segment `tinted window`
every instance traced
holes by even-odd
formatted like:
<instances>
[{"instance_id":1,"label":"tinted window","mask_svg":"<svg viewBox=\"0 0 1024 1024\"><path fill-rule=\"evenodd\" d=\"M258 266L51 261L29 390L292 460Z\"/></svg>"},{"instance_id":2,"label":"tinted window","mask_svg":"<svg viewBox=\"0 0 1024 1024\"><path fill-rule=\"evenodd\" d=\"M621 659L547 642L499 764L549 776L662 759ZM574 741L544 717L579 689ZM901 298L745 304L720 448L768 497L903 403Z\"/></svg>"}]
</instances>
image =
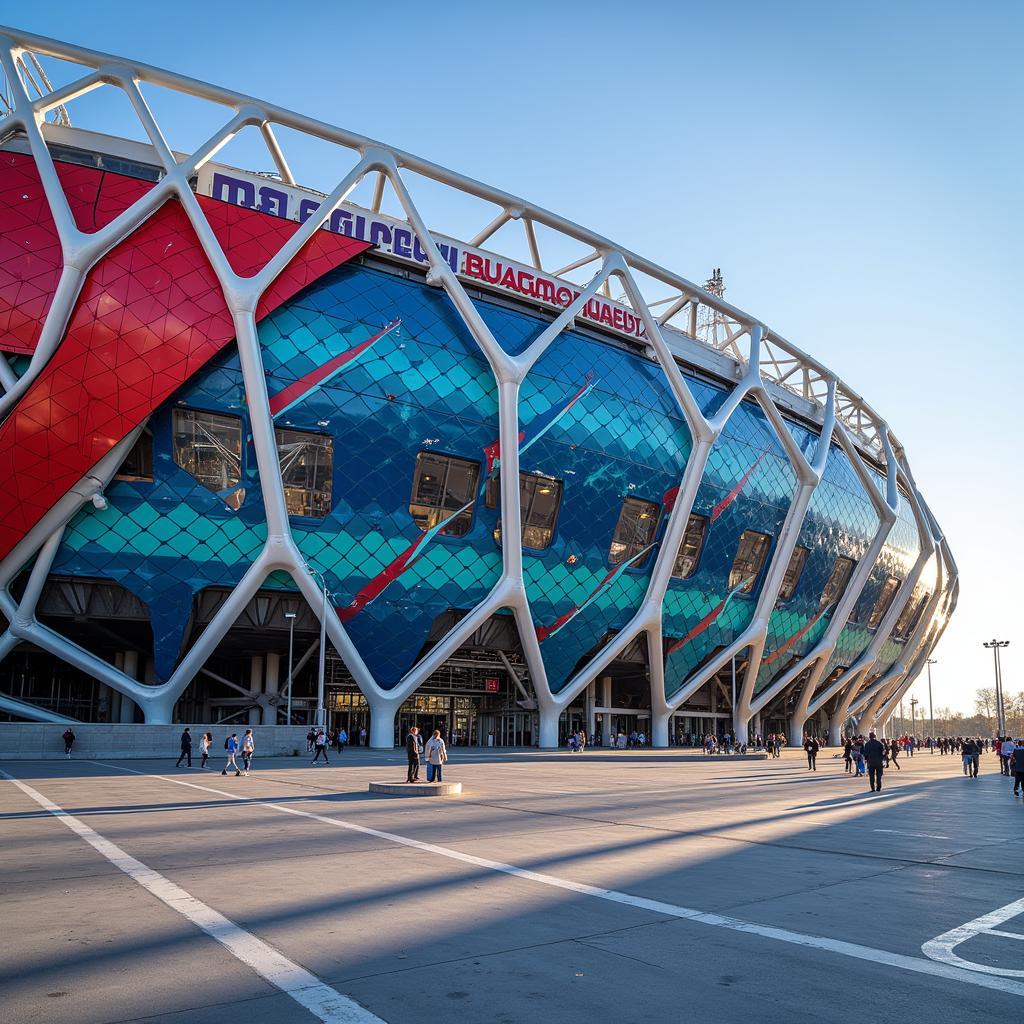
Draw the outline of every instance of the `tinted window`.
<instances>
[{"instance_id":1,"label":"tinted window","mask_svg":"<svg viewBox=\"0 0 1024 1024\"><path fill-rule=\"evenodd\" d=\"M852 574L854 563L851 559L842 556L837 559L829 578L822 593L819 608L824 609L839 600Z\"/></svg>"},{"instance_id":2,"label":"tinted window","mask_svg":"<svg viewBox=\"0 0 1024 1024\"><path fill-rule=\"evenodd\" d=\"M807 560L809 549L803 546L796 546L787 567L778 596L778 602L782 603L790 600L795 592Z\"/></svg>"},{"instance_id":3,"label":"tinted window","mask_svg":"<svg viewBox=\"0 0 1024 1024\"><path fill-rule=\"evenodd\" d=\"M709 521L707 517L691 513L676 558L672 574L674 578L683 579L691 577L696 571L704 542Z\"/></svg>"},{"instance_id":4,"label":"tinted window","mask_svg":"<svg viewBox=\"0 0 1024 1024\"><path fill-rule=\"evenodd\" d=\"M115 477L117 479L136 481L153 481L153 439L151 433L147 427L141 434L124 460Z\"/></svg>"},{"instance_id":5,"label":"tinted window","mask_svg":"<svg viewBox=\"0 0 1024 1024\"><path fill-rule=\"evenodd\" d=\"M323 518L331 511L333 443L329 436L276 428L275 433L288 515Z\"/></svg>"},{"instance_id":6,"label":"tinted window","mask_svg":"<svg viewBox=\"0 0 1024 1024\"><path fill-rule=\"evenodd\" d=\"M870 614L867 625L869 629L877 629L882 619L888 611L898 591L901 581L892 575L887 577Z\"/></svg>"},{"instance_id":7,"label":"tinted window","mask_svg":"<svg viewBox=\"0 0 1024 1024\"><path fill-rule=\"evenodd\" d=\"M748 594L753 591L768 554L771 538L766 534L747 530L741 536L737 552L730 572L728 585L730 590L740 586L739 593Z\"/></svg>"},{"instance_id":8,"label":"tinted window","mask_svg":"<svg viewBox=\"0 0 1024 1024\"><path fill-rule=\"evenodd\" d=\"M562 492L562 481L537 474L520 473L520 509L522 529L521 535L523 547L538 550L546 548L551 544ZM486 503L489 508L498 508L500 503L500 475L486 482ZM495 540L500 543L501 535L500 519L494 531Z\"/></svg>"},{"instance_id":9,"label":"tinted window","mask_svg":"<svg viewBox=\"0 0 1024 1024\"><path fill-rule=\"evenodd\" d=\"M174 409L173 459L175 463L213 492L220 493L239 484L241 477L242 423L239 417L185 409Z\"/></svg>"},{"instance_id":10,"label":"tinted window","mask_svg":"<svg viewBox=\"0 0 1024 1024\"><path fill-rule=\"evenodd\" d=\"M660 506L655 503L627 496L624 502L609 551L608 559L613 566L634 558L652 544L657 526L660 510Z\"/></svg>"},{"instance_id":11,"label":"tinted window","mask_svg":"<svg viewBox=\"0 0 1024 1024\"><path fill-rule=\"evenodd\" d=\"M906 604L897 621L893 636L896 641L903 642L907 641L913 633L918 624L929 597L926 593L920 597L916 602L912 600Z\"/></svg>"},{"instance_id":12,"label":"tinted window","mask_svg":"<svg viewBox=\"0 0 1024 1024\"><path fill-rule=\"evenodd\" d=\"M446 536L463 536L469 531L472 521L471 501L475 498L480 469L477 462L430 452L420 452L417 457L409 509L412 517L421 530L425 531L451 518L441 531Z\"/></svg>"}]
</instances>

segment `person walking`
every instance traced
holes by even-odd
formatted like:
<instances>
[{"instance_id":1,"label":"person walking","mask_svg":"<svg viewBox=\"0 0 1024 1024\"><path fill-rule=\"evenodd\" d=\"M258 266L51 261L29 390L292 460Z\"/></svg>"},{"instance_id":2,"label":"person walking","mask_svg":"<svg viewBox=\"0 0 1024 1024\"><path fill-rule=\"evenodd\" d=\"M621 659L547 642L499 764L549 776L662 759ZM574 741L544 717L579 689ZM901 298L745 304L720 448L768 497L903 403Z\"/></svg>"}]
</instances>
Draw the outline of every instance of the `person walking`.
<instances>
[{"instance_id":1,"label":"person walking","mask_svg":"<svg viewBox=\"0 0 1024 1024\"><path fill-rule=\"evenodd\" d=\"M808 770L812 771L816 771L816 758L820 749L820 745L817 739L809 734L805 734L803 746L807 756L808 766Z\"/></svg>"},{"instance_id":2,"label":"person walking","mask_svg":"<svg viewBox=\"0 0 1024 1024\"><path fill-rule=\"evenodd\" d=\"M427 742L425 748L425 755L427 763L427 783L442 782L442 769L447 760L446 747L439 730L435 729L433 735Z\"/></svg>"},{"instance_id":3,"label":"person walking","mask_svg":"<svg viewBox=\"0 0 1024 1024\"><path fill-rule=\"evenodd\" d=\"M845 773L849 775L852 771L853 765L853 758L852 754L853 742L851 738L847 737L844 744L844 756Z\"/></svg>"},{"instance_id":4,"label":"person walking","mask_svg":"<svg viewBox=\"0 0 1024 1024\"><path fill-rule=\"evenodd\" d=\"M252 757L255 750L255 743L252 729L247 729L242 741L243 775L248 777Z\"/></svg>"},{"instance_id":5,"label":"person walking","mask_svg":"<svg viewBox=\"0 0 1024 1024\"><path fill-rule=\"evenodd\" d=\"M338 729L337 738L337 747L339 755L343 752L348 740L348 736L344 726Z\"/></svg>"},{"instance_id":6,"label":"person walking","mask_svg":"<svg viewBox=\"0 0 1024 1024\"><path fill-rule=\"evenodd\" d=\"M180 737L180 753L175 766L176 768L181 766L181 761L187 759L187 767L192 768L192 740L189 727L186 727Z\"/></svg>"},{"instance_id":7,"label":"person walking","mask_svg":"<svg viewBox=\"0 0 1024 1024\"><path fill-rule=\"evenodd\" d=\"M65 731L62 736L64 744L66 758L70 759L71 757L73 747L76 740L76 735L70 725Z\"/></svg>"},{"instance_id":8,"label":"person walking","mask_svg":"<svg viewBox=\"0 0 1024 1024\"><path fill-rule=\"evenodd\" d=\"M1016 748L1014 741L1011 736L1006 736L1002 743L1000 749L1001 771L1007 776L1011 775L1010 760Z\"/></svg>"},{"instance_id":9,"label":"person walking","mask_svg":"<svg viewBox=\"0 0 1024 1024\"><path fill-rule=\"evenodd\" d=\"M868 769L870 787L873 792L880 792L882 788L883 765L885 749L882 743L876 739L876 735L873 731L869 733L869 740L864 744L863 753Z\"/></svg>"},{"instance_id":10,"label":"person walking","mask_svg":"<svg viewBox=\"0 0 1024 1024\"><path fill-rule=\"evenodd\" d=\"M1014 782L1014 797L1024 789L1024 739L1018 738L1014 749L1010 756L1010 769Z\"/></svg>"},{"instance_id":11,"label":"person walking","mask_svg":"<svg viewBox=\"0 0 1024 1024\"><path fill-rule=\"evenodd\" d=\"M407 768L407 783L417 783L419 779L420 753L420 742L418 734L418 727L412 725L406 738Z\"/></svg>"},{"instance_id":12,"label":"person walking","mask_svg":"<svg viewBox=\"0 0 1024 1024\"><path fill-rule=\"evenodd\" d=\"M892 764L898 770L902 770L898 762L898 755L900 751L900 747L899 743L895 738L891 742L889 750L889 758Z\"/></svg>"},{"instance_id":13,"label":"person walking","mask_svg":"<svg viewBox=\"0 0 1024 1024\"><path fill-rule=\"evenodd\" d=\"M201 770L205 770L209 757L209 752L213 743L213 738L211 733L207 732L202 736L200 743L201 755Z\"/></svg>"},{"instance_id":14,"label":"person walking","mask_svg":"<svg viewBox=\"0 0 1024 1024\"><path fill-rule=\"evenodd\" d=\"M242 775L236 761L236 756L239 750L239 742L236 734L233 733L226 741L227 759L225 767L222 771L222 775L227 775L229 768L233 768L236 777Z\"/></svg>"},{"instance_id":15,"label":"person walking","mask_svg":"<svg viewBox=\"0 0 1024 1024\"><path fill-rule=\"evenodd\" d=\"M964 774L969 777L977 779L980 765L980 752L981 746L979 742L973 738L969 738L963 742L961 749Z\"/></svg>"},{"instance_id":16,"label":"person walking","mask_svg":"<svg viewBox=\"0 0 1024 1024\"><path fill-rule=\"evenodd\" d=\"M359 746L366 746L367 732L364 726L359 731Z\"/></svg>"},{"instance_id":17,"label":"person walking","mask_svg":"<svg viewBox=\"0 0 1024 1024\"><path fill-rule=\"evenodd\" d=\"M315 756L310 764L317 764L321 755L323 755L324 762L329 765L329 761L326 744L327 742L325 732L322 727L317 727L315 734L314 741Z\"/></svg>"},{"instance_id":18,"label":"person walking","mask_svg":"<svg viewBox=\"0 0 1024 1024\"><path fill-rule=\"evenodd\" d=\"M316 739L316 727L311 727L308 731L306 736L307 742L307 752L313 752L315 739Z\"/></svg>"}]
</instances>

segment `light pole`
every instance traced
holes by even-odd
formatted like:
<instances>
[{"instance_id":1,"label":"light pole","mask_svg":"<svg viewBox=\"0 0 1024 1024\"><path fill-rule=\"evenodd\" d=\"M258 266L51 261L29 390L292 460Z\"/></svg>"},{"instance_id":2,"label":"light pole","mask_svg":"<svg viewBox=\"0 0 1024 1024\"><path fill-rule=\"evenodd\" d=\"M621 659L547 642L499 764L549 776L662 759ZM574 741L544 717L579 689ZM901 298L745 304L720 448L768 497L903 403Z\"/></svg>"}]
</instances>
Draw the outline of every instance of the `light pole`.
<instances>
[{"instance_id":1,"label":"light pole","mask_svg":"<svg viewBox=\"0 0 1024 1024\"><path fill-rule=\"evenodd\" d=\"M292 696L293 674L293 651L294 625L296 617L296 612L286 612L284 616L289 622L289 641L288 664L288 674L287 723L290 727L292 723Z\"/></svg>"},{"instance_id":2,"label":"light pole","mask_svg":"<svg viewBox=\"0 0 1024 1024\"><path fill-rule=\"evenodd\" d=\"M933 753L935 737L934 720L932 697L931 665L936 664L938 659L928 658L926 662L928 679L929 705L930 727L930 737L931 741L930 748L930 753Z\"/></svg>"},{"instance_id":3,"label":"light pole","mask_svg":"<svg viewBox=\"0 0 1024 1024\"><path fill-rule=\"evenodd\" d=\"M915 715L916 706L919 702L916 697L912 697L910 700L912 719L912 727L910 735L916 738L916 713Z\"/></svg>"},{"instance_id":4,"label":"light pole","mask_svg":"<svg viewBox=\"0 0 1024 1024\"><path fill-rule=\"evenodd\" d=\"M1003 701L1000 656L1000 649L1009 646L1010 641L993 640L989 642L984 642L983 647L993 649L996 690L996 704L997 732L999 736L1005 735L1005 718L1003 706Z\"/></svg>"}]
</instances>

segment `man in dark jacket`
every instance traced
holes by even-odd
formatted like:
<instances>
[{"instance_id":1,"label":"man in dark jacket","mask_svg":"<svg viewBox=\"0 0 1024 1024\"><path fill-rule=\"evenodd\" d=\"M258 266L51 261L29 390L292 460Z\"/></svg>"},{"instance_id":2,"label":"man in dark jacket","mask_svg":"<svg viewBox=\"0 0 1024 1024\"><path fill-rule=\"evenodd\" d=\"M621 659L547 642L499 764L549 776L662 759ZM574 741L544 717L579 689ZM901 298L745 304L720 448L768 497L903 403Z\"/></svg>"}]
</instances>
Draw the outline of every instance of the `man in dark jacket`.
<instances>
[{"instance_id":1,"label":"man in dark jacket","mask_svg":"<svg viewBox=\"0 0 1024 1024\"><path fill-rule=\"evenodd\" d=\"M180 744L180 754L175 767L180 767L182 760L187 759L187 767L192 768L192 741L190 733L190 729L186 727L181 735Z\"/></svg>"},{"instance_id":2,"label":"man in dark jacket","mask_svg":"<svg viewBox=\"0 0 1024 1024\"><path fill-rule=\"evenodd\" d=\"M868 768L870 786L873 792L880 792L882 788L883 765L885 754L885 749L882 743L878 741L874 732L870 732L868 741L863 745L863 755Z\"/></svg>"},{"instance_id":3,"label":"man in dark jacket","mask_svg":"<svg viewBox=\"0 0 1024 1024\"><path fill-rule=\"evenodd\" d=\"M406 747L408 763L407 782L414 783L419 781L419 773L420 741L418 735L418 728L412 725L406 739Z\"/></svg>"},{"instance_id":4,"label":"man in dark jacket","mask_svg":"<svg viewBox=\"0 0 1024 1024\"><path fill-rule=\"evenodd\" d=\"M808 765L808 770L816 771L816 758L820 749L820 745L817 739L809 734L805 734L803 746L807 755Z\"/></svg>"},{"instance_id":5,"label":"man in dark jacket","mask_svg":"<svg viewBox=\"0 0 1024 1024\"><path fill-rule=\"evenodd\" d=\"M1022 787L1024 787L1024 739L1017 738L1015 749L1012 752L1009 759L1009 766L1010 772L1014 780L1014 795L1016 796Z\"/></svg>"}]
</instances>

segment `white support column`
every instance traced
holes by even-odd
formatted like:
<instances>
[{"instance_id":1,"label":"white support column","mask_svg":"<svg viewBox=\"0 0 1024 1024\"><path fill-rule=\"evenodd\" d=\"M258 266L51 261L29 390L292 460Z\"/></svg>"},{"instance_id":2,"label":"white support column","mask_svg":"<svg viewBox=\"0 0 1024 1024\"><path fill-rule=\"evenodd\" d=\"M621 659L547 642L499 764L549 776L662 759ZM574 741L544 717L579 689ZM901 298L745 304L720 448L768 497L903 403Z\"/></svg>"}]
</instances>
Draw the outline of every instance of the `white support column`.
<instances>
[{"instance_id":1,"label":"white support column","mask_svg":"<svg viewBox=\"0 0 1024 1024\"><path fill-rule=\"evenodd\" d=\"M601 706L606 709L602 714L602 745L606 748L611 746L612 738L612 716L608 710L612 705L612 682L611 677L605 676L600 679L601 693Z\"/></svg>"},{"instance_id":2,"label":"white support column","mask_svg":"<svg viewBox=\"0 0 1024 1024\"><path fill-rule=\"evenodd\" d=\"M259 655L252 655L250 665L250 680L249 689L254 694L258 694L262 691L263 668L263 658ZM249 708L248 715L248 725L252 727L259 724L261 715L259 706Z\"/></svg>"},{"instance_id":3,"label":"white support column","mask_svg":"<svg viewBox=\"0 0 1024 1024\"><path fill-rule=\"evenodd\" d=\"M122 695L120 703L119 719L120 723L135 723L135 702L126 695ZM133 679L137 679L138 667L138 653L134 651L125 651L122 656L123 672Z\"/></svg>"},{"instance_id":4,"label":"white support column","mask_svg":"<svg viewBox=\"0 0 1024 1024\"><path fill-rule=\"evenodd\" d=\"M264 686L264 691L268 698L276 698L279 691L280 665L280 655L274 651L266 655L266 668ZM278 722L278 704L269 702L264 704L262 709L263 725L277 726Z\"/></svg>"},{"instance_id":5,"label":"white support column","mask_svg":"<svg viewBox=\"0 0 1024 1024\"><path fill-rule=\"evenodd\" d=\"M541 749L559 749L559 721L562 709L556 704L542 704L539 709L539 745Z\"/></svg>"},{"instance_id":6,"label":"white support column","mask_svg":"<svg viewBox=\"0 0 1024 1024\"><path fill-rule=\"evenodd\" d=\"M369 744L372 749L394 749L395 743L395 720L397 712L402 703L402 699L383 700L375 696L367 696L370 712Z\"/></svg>"},{"instance_id":7,"label":"white support column","mask_svg":"<svg viewBox=\"0 0 1024 1024\"><path fill-rule=\"evenodd\" d=\"M587 687L585 691L585 701L587 721L587 742L589 743L591 737L595 735L596 731L596 714L595 710L596 700L596 681L592 681Z\"/></svg>"}]
</instances>

